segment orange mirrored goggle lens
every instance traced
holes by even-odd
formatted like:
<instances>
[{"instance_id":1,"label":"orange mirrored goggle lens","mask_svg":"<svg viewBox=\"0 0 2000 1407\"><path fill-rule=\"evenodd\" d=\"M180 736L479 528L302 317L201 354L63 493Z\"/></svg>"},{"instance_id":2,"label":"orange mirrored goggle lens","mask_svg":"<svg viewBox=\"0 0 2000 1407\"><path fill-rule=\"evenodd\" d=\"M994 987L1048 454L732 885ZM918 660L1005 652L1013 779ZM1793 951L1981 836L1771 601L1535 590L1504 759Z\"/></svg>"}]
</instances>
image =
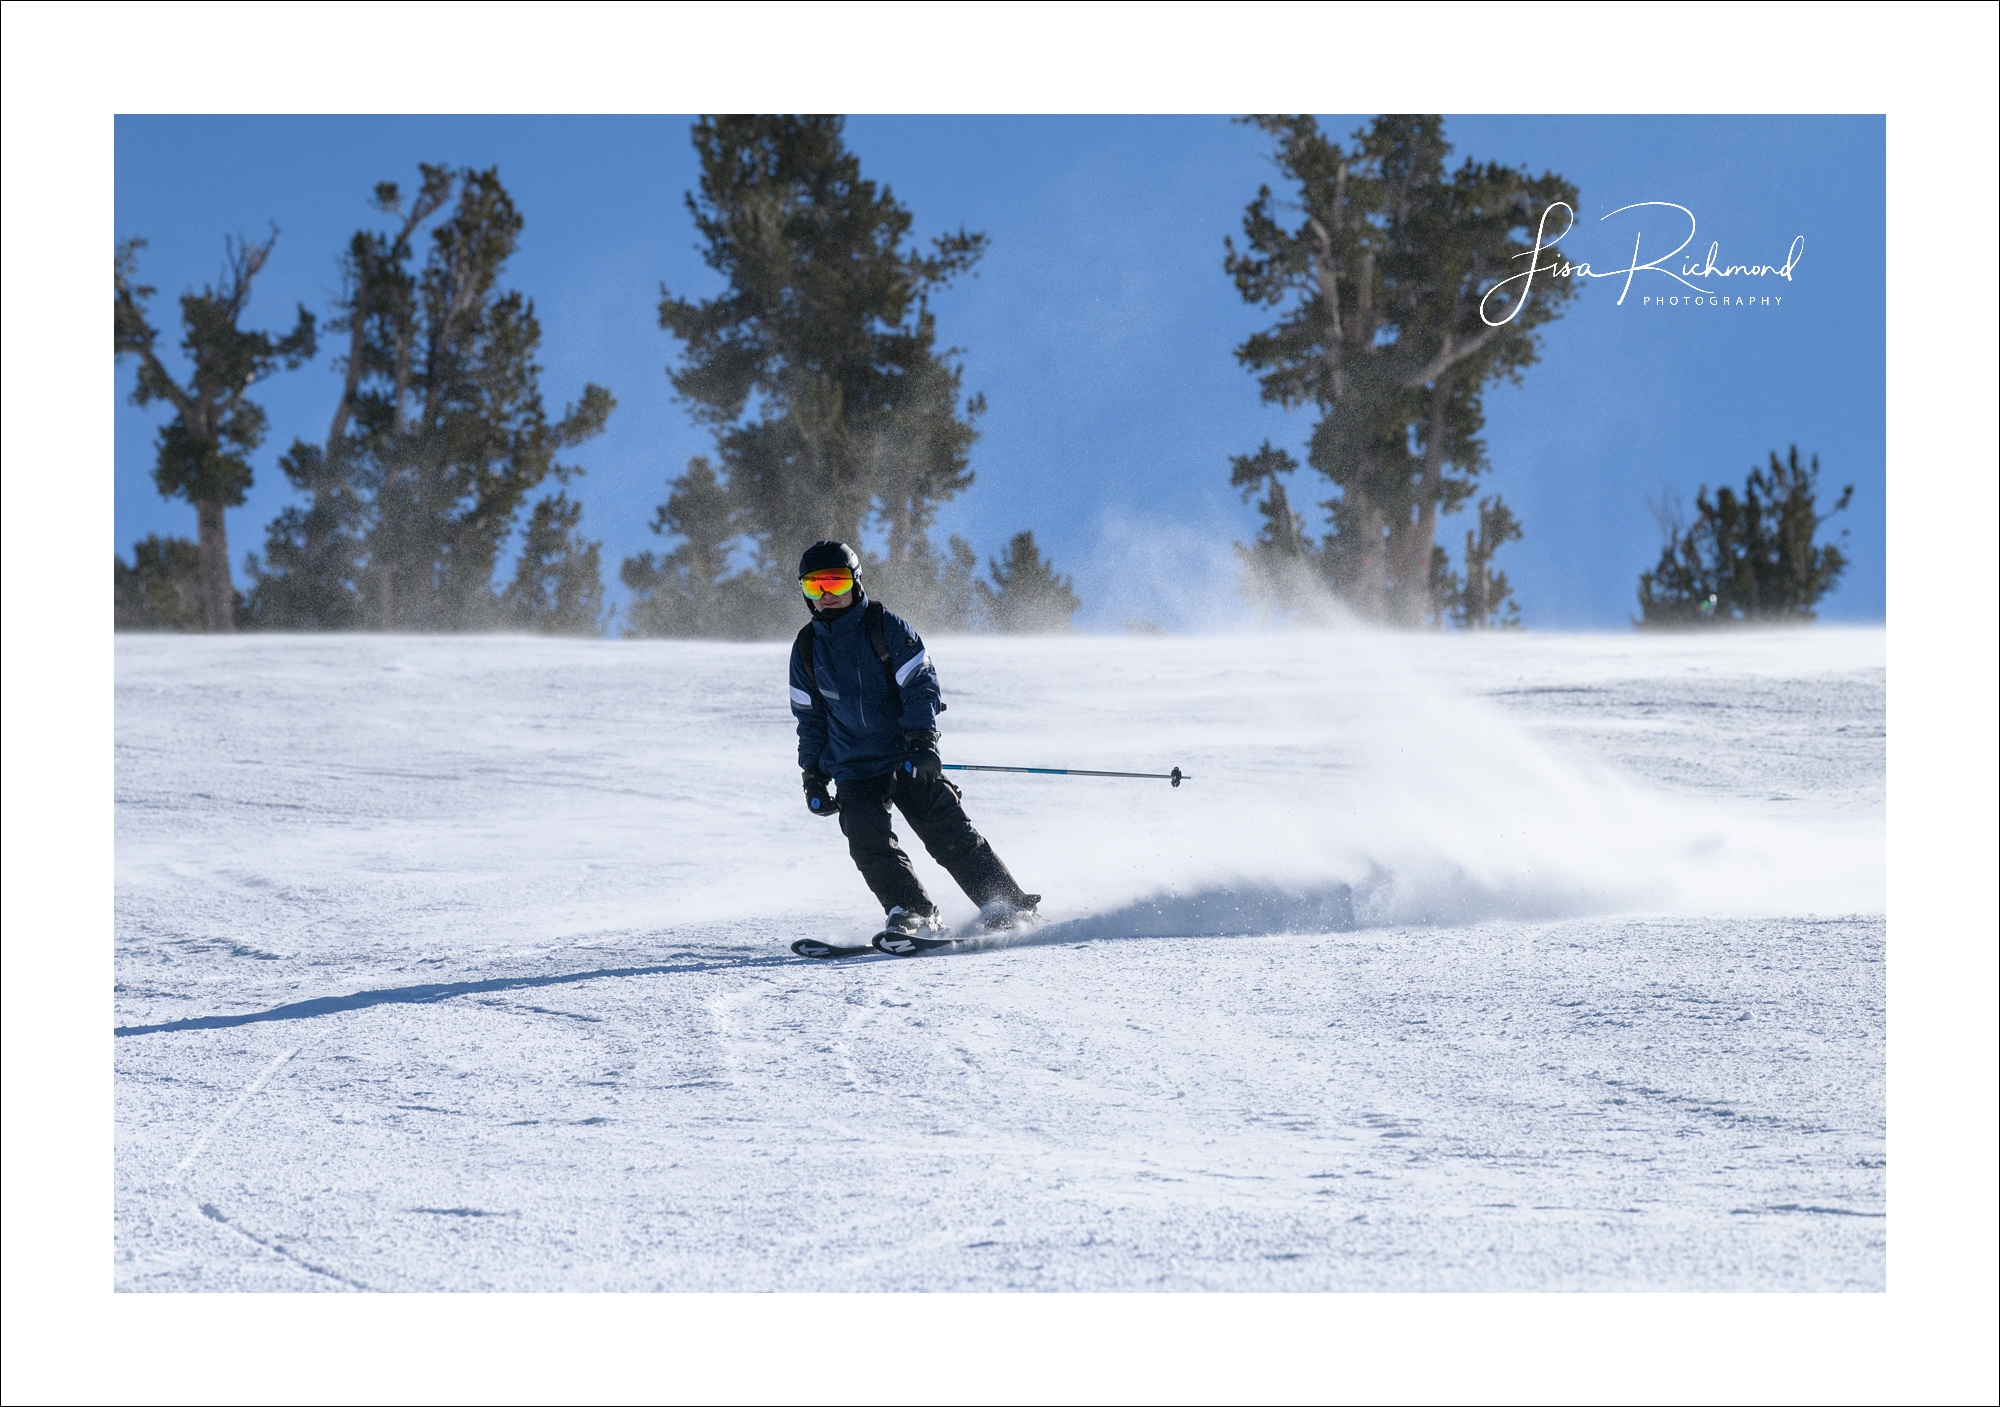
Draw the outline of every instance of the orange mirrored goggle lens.
<instances>
[{"instance_id":1,"label":"orange mirrored goggle lens","mask_svg":"<svg viewBox=\"0 0 2000 1407\"><path fill-rule=\"evenodd\" d=\"M854 575L850 569L829 569L810 573L801 579L801 587L807 598L818 599L827 595L842 595L851 590L854 584Z\"/></svg>"}]
</instances>

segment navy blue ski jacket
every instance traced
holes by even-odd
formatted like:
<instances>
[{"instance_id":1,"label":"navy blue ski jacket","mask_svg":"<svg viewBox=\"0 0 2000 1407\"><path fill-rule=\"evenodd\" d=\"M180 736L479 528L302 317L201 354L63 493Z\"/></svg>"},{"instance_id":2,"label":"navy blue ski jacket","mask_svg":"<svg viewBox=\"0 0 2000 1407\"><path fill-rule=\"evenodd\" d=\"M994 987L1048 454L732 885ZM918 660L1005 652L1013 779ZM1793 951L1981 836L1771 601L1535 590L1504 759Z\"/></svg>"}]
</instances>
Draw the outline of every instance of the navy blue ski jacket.
<instances>
[{"instance_id":1,"label":"navy blue ski jacket","mask_svg":"<svg viewBox=\"0 0 2000 1407\"><path fill-rule=\"evenodd\" d=\"M881 617L901 711L892 708L892 693L885 668L871 646L863 620L868 598L857 588L855 604L830 622L816 615L812 622L814 681L807 680L794 651L790 672L790 703L796 719L801 771L817 771L837 780L857 781L891 773L906 757L905 732L936 730L942 700L939 679L919 635L904 619L885 609ZM823 708L809 686L816 681Z\"/></svg>"}]
</instances>

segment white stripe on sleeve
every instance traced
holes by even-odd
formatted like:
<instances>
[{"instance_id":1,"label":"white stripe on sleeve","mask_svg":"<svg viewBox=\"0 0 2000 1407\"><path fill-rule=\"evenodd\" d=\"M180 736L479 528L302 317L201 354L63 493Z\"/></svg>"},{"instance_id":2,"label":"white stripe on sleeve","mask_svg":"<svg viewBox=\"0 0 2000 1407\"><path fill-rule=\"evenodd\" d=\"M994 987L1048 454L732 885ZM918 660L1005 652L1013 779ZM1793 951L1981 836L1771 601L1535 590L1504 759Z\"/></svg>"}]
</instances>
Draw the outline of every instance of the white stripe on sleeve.
<instances>
[{"instance_id":1,"label":"white stripe on sleeve","mask_svg":"<svg viewBox=\"0 0 2000 1407\"><path fill-rule=\"evenodd\" d=\"M792 685L789 690L792 705L797 708L810 710L813 706L813 700L810 694Z\"/></svg>"},{"instance_id":2,"label":"white stripe on sleeve","mask_svg":"<svg viewBox=\"0 0 2000 1407\"><path fill-rule=\"evenodd\" d=\"M928 661L927 648L920 650L898 670L895 676L896 682L899 687L906 683L910 675L922 666Z\"/></svg>"}]
</instances>

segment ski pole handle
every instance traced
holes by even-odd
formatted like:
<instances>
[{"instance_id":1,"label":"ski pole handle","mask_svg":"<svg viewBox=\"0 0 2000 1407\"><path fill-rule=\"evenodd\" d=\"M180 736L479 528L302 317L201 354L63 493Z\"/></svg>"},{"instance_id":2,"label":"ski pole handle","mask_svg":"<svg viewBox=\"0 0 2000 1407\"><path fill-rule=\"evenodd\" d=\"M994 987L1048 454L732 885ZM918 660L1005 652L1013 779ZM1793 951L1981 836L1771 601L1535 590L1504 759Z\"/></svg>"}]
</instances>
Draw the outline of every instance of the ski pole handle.
<instances>
[{"instance_id":1,"label":"ski pole handle","mask_svg":"<svg viewBox=\"0 0 2000 1407\"><path fill-rule=\"evenodd\" d=\"M1168 774L1159 774L1062 768L1002 766L963 764L942 764L942 770L958 770L992 772L1169 780L1174 788L1192 778L1177 766Z\"/></svg>"}]
</instances>

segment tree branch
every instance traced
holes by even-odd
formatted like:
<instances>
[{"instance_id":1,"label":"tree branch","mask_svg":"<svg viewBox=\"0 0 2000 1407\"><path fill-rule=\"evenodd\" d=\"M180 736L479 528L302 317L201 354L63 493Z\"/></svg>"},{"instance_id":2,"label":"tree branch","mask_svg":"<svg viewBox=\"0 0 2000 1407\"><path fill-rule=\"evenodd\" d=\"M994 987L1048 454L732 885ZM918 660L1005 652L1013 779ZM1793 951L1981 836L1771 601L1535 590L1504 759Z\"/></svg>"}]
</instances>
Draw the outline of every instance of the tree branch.
<instances>
[{"instance_id":1,"label":"tree branch","mask_svg":"<svg viewBox=\"0 0 2000 1407\"><path fill-rule=\"evenodd\" d=\"M135 266L135 252L145 241L134 239L119 248L114 280L115 298L115 355L130 352L140 357L139 384L140 401L154 397L168 400L185 421L191 415L194 403L167 372L157 357L155 349L158 333L147 321L139 300L154 292L150 287L134 287L128 276Z\"/></svg>"},{"instance_id":2,"label":"tree branch","mask_svg":"<svg viewBox=\"0 0 2000 1407\"><path fill-rule=\"evenodd\" d=\"M1464 344L1456 344L1452 334L1447 332L1443 345L1437 355L1421 369L1403 380L1402 389L1409 390L1418 388L1435 381L1454 366L1480 351L1504 329L1490 326Z\"/></svg>"},{"instance_id":3,"label":"tree branch","mask_svg":"<svg viewBox=\"0 0 2000 1407\"><path fill-rule=\"evenodd\" d=\"M1316 216L1308 214L1307 221L1320 247L1308 255L1323 303L1331 320L1332 335L1329 339L1326 356L1335 399L1344 399L1347 388L1344 361L1343 331L1339 303L1338 275L1336 271L1332 237ZM1345 163L1340 171L1344 185Z\"/></svg>"}]
</instances>

